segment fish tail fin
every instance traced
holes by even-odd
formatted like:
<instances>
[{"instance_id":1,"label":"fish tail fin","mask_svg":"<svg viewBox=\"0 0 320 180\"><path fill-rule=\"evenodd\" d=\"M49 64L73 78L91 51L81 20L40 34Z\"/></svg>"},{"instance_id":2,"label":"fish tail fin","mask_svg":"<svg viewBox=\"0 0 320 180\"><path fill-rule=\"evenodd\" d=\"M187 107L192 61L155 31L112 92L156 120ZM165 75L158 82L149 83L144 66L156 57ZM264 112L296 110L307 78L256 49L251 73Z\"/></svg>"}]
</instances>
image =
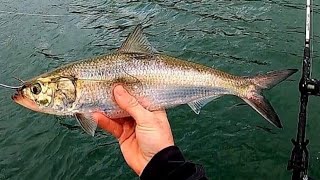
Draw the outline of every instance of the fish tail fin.
<instances>
[{"instance_id":1,"label":"fish tail fin","mask_svg":"<svg viewBox=\"0 0 320 180\"><path fill-rule=\"evenodd\" d=\"M281 82L288 78L290 76L298 71L298 69L285 69L287 70L282 70L272 71L262 75L258 75L249 78L251 81L252 82L261 89L270 89Z\"/></svg>"},{"instance_id":2,"label":"fish tail fin","mask_svg":"<svg viewBox=\"0 0 320 180\"><path fill-rule=\"evenodd\" d=\"M274 71L261 75L257 75L253 77L249 77L248 79L254 84L251 88L250 86L249 89L245 96L246 97L240 97L247 103L261 115L269 122L275 126L279 128L283 128L280 120L277 114L274 110L269 101L263 96L262 91L262 90L266 89L270 89L279 83L286 79L297 71L297 69L287 69L285 70Z\"/></svg>"}]
</instances>

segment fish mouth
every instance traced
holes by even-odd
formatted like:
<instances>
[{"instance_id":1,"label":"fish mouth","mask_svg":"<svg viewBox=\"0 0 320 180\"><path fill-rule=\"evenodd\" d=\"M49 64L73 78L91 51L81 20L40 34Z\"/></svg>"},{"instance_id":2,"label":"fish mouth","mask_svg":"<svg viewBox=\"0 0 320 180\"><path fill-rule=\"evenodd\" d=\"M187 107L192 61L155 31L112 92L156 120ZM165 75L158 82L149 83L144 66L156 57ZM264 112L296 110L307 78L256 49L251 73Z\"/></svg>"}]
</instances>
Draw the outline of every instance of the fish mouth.
<instances>
[{"instance_id":1,"label":"fish mouth","mask_svg":"<svg viewBox=\"0 0 320 180\"><path fill-rule=\"evenodd\" d=\"M39 112L41 111L38 106L35 102L29 99L22 94L21 91L17 91L16 93L15 91L15 94L11 96L12 100L18 104L19 104L23 106L34 111L38 111Z\"/></svg>"},{"instance_id":2,"label":"fish mouth","mask_svg":"<svg viewBox=\"0 0 320 180\"><path fill-rule=\"evenodd\" d=\"M26 89L26 85L21 85L23 86L18 87L18 90L17 88L15 94L11 96L11 99L16 102L18 102L20 100L24 99L24 97L22 93L22 91L25 87Z\"/></svg>"},{"instance_id":3,"label":"fish mouth","mask_svg":"<svg viewBox=\"0 0 320 180\"><path fill-rule=\"evenodd\" d=\"M11 96L12 100L16 102L22 98L22 94L19 92L15 92L15 94Z\"/></svg>"},{"instance_id":4,"label":"fish mouth","mask_svg":"<svg viewBox=\"0 0 320 180\"><path fill-rule=\"evenodd\" d=\"M22 91L16 91L11 97L12 100L17 103L24 106L23 101L27 100L26 99L21 92Z\"/></svg>"}]
</instances>

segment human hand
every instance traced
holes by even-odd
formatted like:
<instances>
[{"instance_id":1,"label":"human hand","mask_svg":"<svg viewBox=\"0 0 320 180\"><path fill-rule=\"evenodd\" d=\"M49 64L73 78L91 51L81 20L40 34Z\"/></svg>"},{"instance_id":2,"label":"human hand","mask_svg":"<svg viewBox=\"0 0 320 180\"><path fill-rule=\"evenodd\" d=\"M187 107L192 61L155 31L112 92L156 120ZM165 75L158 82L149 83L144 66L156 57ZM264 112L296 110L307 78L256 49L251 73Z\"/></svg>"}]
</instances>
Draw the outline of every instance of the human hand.
<instances>
[{"instance_id":1,"label":"human hand","mask_svg":"<svg viewBox=\"0 0 320 180\"><path fill-rule=\"evenodd\" d=\"M170 146L174 145L173 137L172 134L165 110L155 111L151 112L147 110L132 96L121 86L119 85L114 88L114 96L115 100L120 107L131 115L131 117L119 119L111 119L107 117L102 113L94 113L93 116L98 122L99 127L109 132L118 139L124 158L128 165L140 176L143 170L154 155L163 149Z\"/></svg>"}]
</instances>

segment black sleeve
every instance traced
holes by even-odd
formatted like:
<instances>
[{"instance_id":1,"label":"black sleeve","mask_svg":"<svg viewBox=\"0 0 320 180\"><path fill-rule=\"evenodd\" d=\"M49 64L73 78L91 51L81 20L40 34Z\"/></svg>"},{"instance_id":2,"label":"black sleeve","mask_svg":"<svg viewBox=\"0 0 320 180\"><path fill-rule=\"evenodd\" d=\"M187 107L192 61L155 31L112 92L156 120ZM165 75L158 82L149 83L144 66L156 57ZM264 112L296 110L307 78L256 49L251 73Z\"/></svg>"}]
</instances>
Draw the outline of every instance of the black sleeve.
<instances>
[{"instance_id":1,"label":"black sleeve","mask_svg":"<svg viewBox=\"0 0 320 180\"><path fill-rule=\"evenodd\" d=\"M172 180L170 179L179 180L207 180L203 167L200 165L195 164L191 162L185 161L184 157L178 147L174 146L170 146L162 150L155 155L147 165L143 171L140 177L141 180Z\"/></svg>"}]
</instances>

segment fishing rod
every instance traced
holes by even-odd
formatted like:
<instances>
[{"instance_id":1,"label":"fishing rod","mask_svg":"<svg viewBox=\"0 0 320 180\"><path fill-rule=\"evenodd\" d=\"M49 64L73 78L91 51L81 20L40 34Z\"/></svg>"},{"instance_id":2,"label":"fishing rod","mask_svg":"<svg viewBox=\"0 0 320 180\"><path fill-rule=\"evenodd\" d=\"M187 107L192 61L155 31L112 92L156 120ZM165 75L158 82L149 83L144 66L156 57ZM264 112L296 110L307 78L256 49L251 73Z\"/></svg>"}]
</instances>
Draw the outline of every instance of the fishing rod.
<instances>
[{"instance_id":1,"label":"fishing rod","mask_svg":"<svg viewBox=\"0 0 320 180\"><path fill-rule=\"evenodd\" d=\"M298 128L297 133L296 140L292 139L292 142L294 146L292 151L291 158L288 163L287 169L292 171L292 180L306 180L310 179L308 176L309 155L307 147L309 140L306 139L306 123L307 119L306 118L307 106L308 100L310 95L320 96L320 81L316 79L311 78L312 49L310 35L311 35L312 21L312 11L311 0L306 0L306 18L305 39L304 56L302 66L302 75L299 83L300 99L300 110L298 118Z\"/></svg>"}]
</instances>

